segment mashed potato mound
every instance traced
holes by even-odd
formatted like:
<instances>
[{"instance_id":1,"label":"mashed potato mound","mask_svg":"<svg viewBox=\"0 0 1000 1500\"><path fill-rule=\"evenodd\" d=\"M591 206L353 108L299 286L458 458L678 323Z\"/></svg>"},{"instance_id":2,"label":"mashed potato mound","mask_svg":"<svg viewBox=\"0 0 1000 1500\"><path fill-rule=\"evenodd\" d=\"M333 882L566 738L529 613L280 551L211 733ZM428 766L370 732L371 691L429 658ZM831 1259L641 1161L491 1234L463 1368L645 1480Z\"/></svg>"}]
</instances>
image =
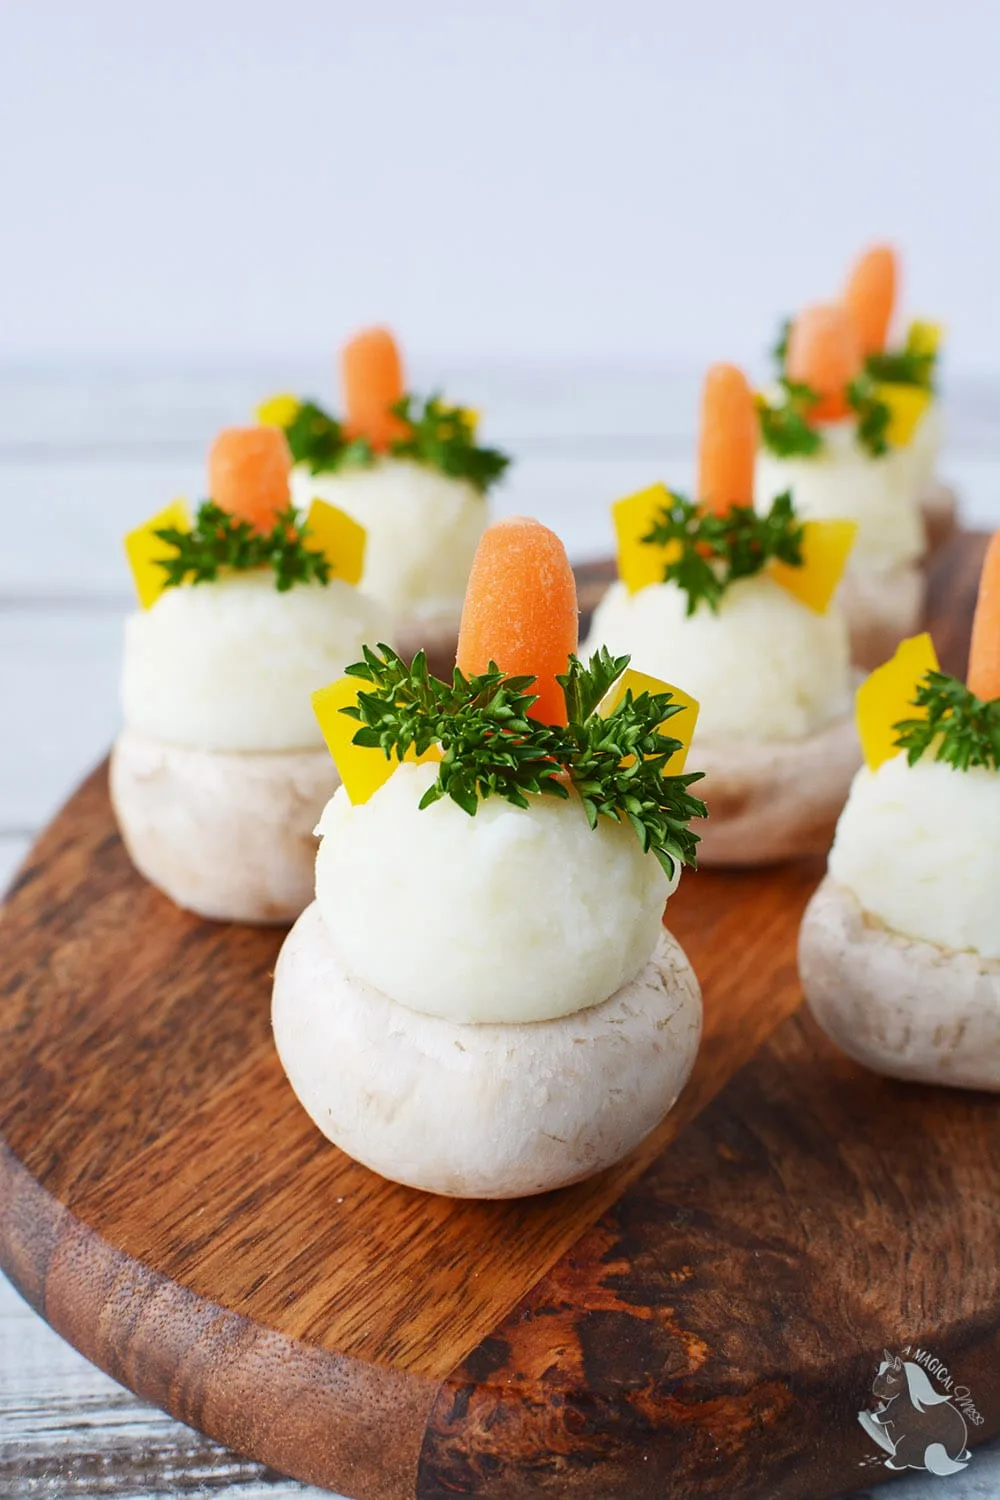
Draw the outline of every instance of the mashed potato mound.
<instances>
[{"instance_id":1,"label":"mashed potato mound","mask_svg":"<svg viewBox=\"0 0 1000 1500\"><path fill-rule=\"evenodd\" d=\"M911 767L902 753L885 762L874 773L866 768L858 773L840 820L829 862L830 876L853 893L862 907L899 934L953 950L972 950L986 958L1000 958L1000 774L980 767L961 772L939 761L924 759Z\"/></svg>"},{"instance_id":2,"label":"mashed potato mound","mask_svg":"<svg viewBox=\"0 0 1000 1500\"><path fill-rule=\"evenodd\" d=\"M421 812L417 804L437 775L434 765L403 764L366 804L352 805L342 788L328 803L317 831L322 837L316 864L316 899L335 950L349 972L410 1009L458 1023L543 1021L601 1003L642 970L657 944L665 902L673 887L653 855L643 854L633 830L605 820L592 832L577 798L531 797L525 810L497 796L481 802L473 818L446 797Z\"/></svg>"},{"instance_id":3,"label":"mashed potato mound","mask_svg":"<svg viewBox=\"0 0 1000 1500\"><path fill-rule=\"evenodd\" d=\"M919 476L911 446L893 450L876 459L856 443L853 423L839 423L823 427L824 449L813 457L780 458L761 447L757 458L755 488L757 510L766 510L777 495L791 489L797 513L807 519L849 519L858 522L858 535L847 566L851 572L881 571L916 562L924 552L925 539L917 492Z\"/></svg>"},{"instance_id":4,"label":"mashed potato mound","mask_svg":"<svg viewBox=\"0 0 1000 1500\"><path fill-rule=\"evenodd\" d=\"M471 484L410 461L386 458L370 468L314 475L301 465L292 472L292 494L295 504L303 510L317 497L344 510L368 530L363 588L402 621L428 623L458 619L476 547L489 518L487 501Z\"/></svg>"},{"instance_id":5,"label":"mashed potato mound","mask_svg":"<svg viewBox=\"0 0 1000 1500\"><path fill-rule=\"evenodd\" d=\"M335 578L327 585L297 585L283 594L276 589L273 571L266 569L166 590L149 610L137 611L126 619L122 695L125 726L161 743L215 751L258 752L320 748L324 742L311 707L311 693L341 675L345 666L359 658L361 642L373 643L386 638L387 624L383 611L360 591Z\"/></svg>"},{"instance_id":6,"label":"mashed potato mound","mask_svg":"<svg viewBox=\"0 0 1000 1500\"><path fill-rule=\"evenodd\" d=\"M851 694L848 635L844 620L835 606L824 615L815 614L769 577L761 575L734 583L725 593L716 614L702 601L693 616L686 617L687 595L673 583L650 586L630 595L621 581L612 586L596 610L583 656L604 644L614 653L630 653L634 668L676 684L695 697L701 705L695 743L742 737L764 742L803 738L848 712Z\"/></svg>"}]
</instances>

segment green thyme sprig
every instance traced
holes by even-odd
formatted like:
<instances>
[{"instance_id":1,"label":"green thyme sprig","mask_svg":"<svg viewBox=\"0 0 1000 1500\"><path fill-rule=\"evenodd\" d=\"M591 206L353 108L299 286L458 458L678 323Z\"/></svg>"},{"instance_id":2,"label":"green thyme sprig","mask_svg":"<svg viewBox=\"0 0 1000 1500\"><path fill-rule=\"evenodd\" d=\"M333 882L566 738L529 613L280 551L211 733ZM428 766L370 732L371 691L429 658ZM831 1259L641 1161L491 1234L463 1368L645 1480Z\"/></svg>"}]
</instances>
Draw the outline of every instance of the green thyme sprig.
<instances>
[{"instance_id":1,"label":"green thyme sprig","mask_svg":"<svg viewBox=\"0 0 1000 1500\"><path fill-rule=\"evenodd\" d=\"M371 691L359 691L357 705L340 710L360 723L353 742L401 760L410 749L420 754L436 743L443 751L436 778L419 802L422 809L448 795L471 816L481 800L497 795L524 809L531 795L570 796L570 786L577 791L592 829L602 817L630 825L645 852L652 852L669 876L679 864L694 864L697 838L688 825L693 818L706 816L705 805L687 791L702 773L664 776L664 767L681 743L660 732L660 725L681 709L669 693L632 695L628 690L615 710L604 718L595 712L596 706L628 667L629 657L613 658L603 649L586 665L571 656L567 673L560 677L569 722L564 726L542 724L530 717L534 677L506 677L492 662L485 673L465 677L456 667L451 684L430 675L423 651L409 665L383 643L375 650L364 647L364 660L347 668L347 673L371 684Z\"/></svg>"},{"instance_id":2,"label":"green thyme sprig","mask_svg":"<svg viewBox=\"0 0 1000 1500\"><path fill-rule=\"evenodd\" d=\"M663 581L674 583L687 594L687 616L693 615L703 600L715 613L728 587L738 579L757 575L773 560L801 567L804 526L795 513L790 491L777 496L766 513L758 513L750 506L735 506L722 515L704 510L683 496L671 494L669 505L662 508L643 542L667 549Z\"/></svg>"},{"instance_id":3,"label":"green thyme sprig","mask_svg":"<svg viewBox=\"0 0 1000 1500\"><path fill-rule=\"evenodd\" d=\"M959 680L938 671L929 671L917 688L913 706L926 709L926 717L903 720L895 724L897 747L906 751L908 762L911 766L933 747L933 758L948 763L960 771L979 766L993 771L1000 769L1000 699L985 701L978 698Z\"/></svg>"},{"instance_id":4,"label":"green thyme sprig","mask_svg":"<svg viewBox=\"0 0 1000 1500\"><path fill-rule=\"evenodd\" d=\"M812 456L822 448L822 436L809 422L809 414L821 398L806 384L792 381L782 375L778 381L783 397L772 405L762 393L756 399L761 437L764 446L779 457Z\"/></svg>"},{"instance_id":5,"label":"green thyme sprig","mask_svg":"<svg viewBox=\"0 0 1000 1500\"><path fill-rule=\"evenodd\" d=\"M571 656L568 672L557 679L563 688L569 722L562 733L573 747L564 762L581 799L592 829L603 816L630 823L644 852L653 852L669 878L680 864L695 865L698 836L689 828L691 818L707 816L706 806L687 790L703 773L669 776L664 774L667 763L680 744L660 727L683 708L669 693L642 693L636 698L627 690L621 702L606 718L592 711L581 719L572 714L572 704L598 703L626 670L630 657L612 658L605 647L586 664Z\"/></svg>"},{"instance_id":6,"label":"green thyme sprig","mask_svg":"<svg viewBox=\"0 0 1000 1500\"><path fill-rule=\"evenodd\" d=\"M303 401L298 407L291 421L284 430L294 462L306 464L313 473L334 472L343 469L370 466L375 460L375 452L366 438L347 439L341 423L327 413L317 404L311 401Z\"/></svg>"},{"instance_id":7,"label":"green thyme sprig","mask_svg":"<svg viewBox=\"0 0 1000 1500\"><path fill-rule=\"evenodd\" d=\"M896 351L886 351L870 354L866 361L866 372L873 380L893 384L910 385L933 390L936 353L911 351L904 348Z\"/></svg>"},{"instance_id":8,"label":"green thyme sprig","mask_svg":"<svg viewBox=\"0 0 1000 1500\"><path fill-rule=\"evenodd\" d=\"M464 479L482 494L500 479L511 461L501 451L476 444L473 420L468 412L445 402L437 392L424 400L408 394L390 408L399 419L403 430L389 442L389 455L409 459L455 478ZM313 401L302 402L285 430L294 462L305 464L314 474L369 467L377 461L378 455L366 438L347 439L342 424Z\"/></svg>"},{"instance_id":9,"label":"green thyme sprig","mask_svg":"<svg viewBox=\"0 0 1000 1500\"><path fill-rule=\"evenodd\" d=\"M474 420L465 410L446 403L436 392L424 401L414 396L406 396L390 409L406 424L407 433L391 442L390 451L395 457L408 458L436 469L449 476L466 480L482 493L501 478L509 464L509 458L498 450L476 446Z\"/></svg>"},{"instance_id":10,"label":"green thyme sprig","mask_svg":"<svg viewBox=\"0 0 1000 1500\"><path fill-rule=\"evenodd\" d=\"M870 374L864 372L847 386L847 402L858 417L856 439L874 458L884 455L889 449L887 435L891 420L890 408L878 397L874 382Z\"/></svg>"},{"instance_id":11,"label":"green thyme sprig","mask_svg":"<svg viewBox=\"0 0 1000 1500\"><path fill-rule=\"evenodd\" d=\"M173 556L158 561L166 575L165 588L214 580L224 571L242 572L270 566L274 571L277 591L286 592L298 583L328 583L331 572L330 563L324 553L307 546L308 533L292 506L278 513L270 532L257 531L247 520L239 519L209 500L200 504L192 529L162 528L154 534L174 549Z\"/></svg>"},{"instance_id":12,"label":"green thyme sprig","mask_svg":"<svg viewBox=\"0 0 1000 1500\"><path fill-rule=\"evenodd\" d=\"M866 361L866 371L873 380L893 384L911 385L934 392L938 359L936 340L933 347L927 348L927 334L930 326L925 323L913 322L909 327L905 344L898 350L877 352L869 355Z\"/></svg>"},{"instance_id":13,"label":"green thyme sprig","mask_svg":"<svg viewBox=\"0 0 1000 1500\"><path fill-rule=\"evenodd\" d=\"M775 365L777 378L783 381L786 371L786 364L789 342L794 322L793 318L787 317L780 322L778 336L770 352Z\"/></svg>"},{"instance_id":14,"label":"green thyme sprig","mask_svg":"<svg viewBox=\"0 0 1000 1500\"><path fill-rule=\"evenodd\" d=\"M928 325L915 322L908 329L906 342L900 349L876 352L868 355L865 362L865 371L873 381L916 386L934 390L938 358L938 349L926 349L923 334ZM784 380L789 340L794 321L787 317L780 324L778 337L770 350L779 380Z\"/></svg>"},{"instance_id":15,"label":"green thyme sprig","mask_svg":"<svg viewBox=\"0 0 1000 1500\"><path fill-rule=\"evenodd\" d=\"M811 412L822 398L805 383L791 381L783 375L779 381L783 398L772 404L764 395L757 395L757 406L763 445L779 457L812 456L823 448L822 434L810 423ZM846 388L847 403L857 416L857 440L874 458L888 452L887 432L891 421L890 409L878 396L872 376L865 371Z\"/></svg>"}]
</instances>

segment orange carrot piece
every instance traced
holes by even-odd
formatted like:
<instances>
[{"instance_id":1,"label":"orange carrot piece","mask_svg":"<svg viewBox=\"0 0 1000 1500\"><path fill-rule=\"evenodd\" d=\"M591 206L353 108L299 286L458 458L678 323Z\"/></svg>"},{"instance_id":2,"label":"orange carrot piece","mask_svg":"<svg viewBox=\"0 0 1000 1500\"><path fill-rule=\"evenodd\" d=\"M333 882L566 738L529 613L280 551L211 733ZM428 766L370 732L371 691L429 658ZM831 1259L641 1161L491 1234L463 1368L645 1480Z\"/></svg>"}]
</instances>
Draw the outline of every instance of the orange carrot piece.
<instances>
[{"instance_id":1,"label":"orange carrot piece","mask_svg":"<svg viewBox=\"0 0 1000 1500\"><path fill-rule=\"evenodd\" d=\"M821 398L810 414L810 420L816 422L835 422L849 415L850 408L846 398L846 387L861 373L862 357L860 345L851 316L845 306L831 304L808 307L796 318L790 333L786 361L786 368L789 379L809 385Z\"/></svg>"},{"instance_id":2,"label":"orange carrot piece","mask_svg":"<svg viewBox=\"0 0 1000 1500\"><path fill-rule=\"evenodd\" d=\"M377 451L383 451L388 448L391 439L404 431L400 421L389 409L404 395L404 380L400 353L392 333L384 328L373 328L359 333L344 346L341 358L345 413L345 431L349 438L366 437Z\"/></svg>"},{"instance_id":3,"label":"orange carrot piece","mask_svg":"<svg viewBox=\"0 0 1000 1500\"><path fill-rule=\"evenodd\" d=\"M898 270L896 252L890 245L877 245L868 249L855 264L848 279L844 300L853 320L864 356L882 352L885 348L896 297Z\"/></svg>"},{"instance_id":4,"label":"orange carrot piece","mask_svg":"<svg viewBox=\"0 0 1000 1500\"><path fill-rule=\"evenodd\" d=\"M247 520L259 531L270 531L278 512L290 505L289 479L293 460L284 433L279 427L226 428L218 434L210 450L208 466L209 496L215 503L238 518Z\"/></svg>"},{"instance_id":5,"label":"orange carrot piece","mask_svg":"<svg viewBox=\"0 0 1000 1500\"><path fill-rule=\"evenodd\" d=\"M703 508L720 515L727 513L732 506L752 506L755 457L758 438L758 421L753 392L743 373L733 365L720 363L710 367L703 386L697 498Z\"/></svg>"},{"instance_id":6,"label":"orange carrot piece","mask_svg":"<svg viewBox=\"0 0 1000 1500\"><path fill-rule=\"evenodd\" d=\"M457 665L466 676L484 672L492 659L508 676L535 675L537 700L530 712L532 717L547 724L566 724L566 713L562 690L555 678L567 670L568 658L578 647L579 614L575 580L564 546L556 534L532 518L511 517L491 525L481 538L472 566L464 602L458 642Z\"/></svg>"},{"instance_id":7,"label":"orange carrot piece","mask_svg":"<svg viewBox=\"0 0 1000 1500\"><path fill-rule=\"evenodd\" d=\"M993 535L988 547L981 573L971 641L967 684L970 691L982 700L991 701L1000 697L1000 530Z\"/></svg>"}]
</instances>

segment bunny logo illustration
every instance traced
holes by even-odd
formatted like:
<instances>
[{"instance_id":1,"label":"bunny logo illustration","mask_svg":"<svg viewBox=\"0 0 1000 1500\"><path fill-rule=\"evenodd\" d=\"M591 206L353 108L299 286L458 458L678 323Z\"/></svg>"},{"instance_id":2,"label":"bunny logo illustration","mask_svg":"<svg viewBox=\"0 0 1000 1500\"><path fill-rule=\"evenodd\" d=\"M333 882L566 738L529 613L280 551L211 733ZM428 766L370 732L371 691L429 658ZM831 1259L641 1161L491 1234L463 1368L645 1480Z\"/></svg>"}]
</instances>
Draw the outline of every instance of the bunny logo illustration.
<instances>
[{"instance_id":1,"label":"bunny logo illustration","mask_svg":"<svg viewBox=\"0 0 1000 1500\"><path fill-rule=\"evenodd\" d=\"M915 1469L942 1476L955 1474L966 1467L971 1456L967 1443L968 1432L965 1419L949 1392L936 1390L922 1364L891 1354L885 1350L873 1382L874 1408L857 1413L860 1425L886 1455L884 1466L891 1470Z\"/></svg>"}]
</instances>

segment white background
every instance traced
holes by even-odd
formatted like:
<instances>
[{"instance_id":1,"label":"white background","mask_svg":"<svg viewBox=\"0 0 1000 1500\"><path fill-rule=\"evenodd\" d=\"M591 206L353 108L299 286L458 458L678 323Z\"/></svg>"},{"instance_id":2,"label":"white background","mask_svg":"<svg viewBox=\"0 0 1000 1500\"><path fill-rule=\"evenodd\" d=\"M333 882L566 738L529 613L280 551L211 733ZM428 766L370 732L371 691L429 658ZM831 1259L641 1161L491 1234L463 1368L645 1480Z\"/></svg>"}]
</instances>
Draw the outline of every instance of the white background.
<instances>
[{"instance_id":1,"label":"white background","mask_svg":"<svg viewBox=\"0 0 1000 1500\"><path fill-rule=\"evenodd\" d=\"M909 304L947 318L953 369L1000 369L1000 305L996 296L1000 165L1000 6L993 0L680 0L222 0L61 0L0 0L0 341L16 356L323 351L360 322L390 320L421 356L696 363L724 356L748 361L769 340L777 314L834 292L850 257L871 238L892 237L906 250Z\"/></svg>"}]
</instances>

